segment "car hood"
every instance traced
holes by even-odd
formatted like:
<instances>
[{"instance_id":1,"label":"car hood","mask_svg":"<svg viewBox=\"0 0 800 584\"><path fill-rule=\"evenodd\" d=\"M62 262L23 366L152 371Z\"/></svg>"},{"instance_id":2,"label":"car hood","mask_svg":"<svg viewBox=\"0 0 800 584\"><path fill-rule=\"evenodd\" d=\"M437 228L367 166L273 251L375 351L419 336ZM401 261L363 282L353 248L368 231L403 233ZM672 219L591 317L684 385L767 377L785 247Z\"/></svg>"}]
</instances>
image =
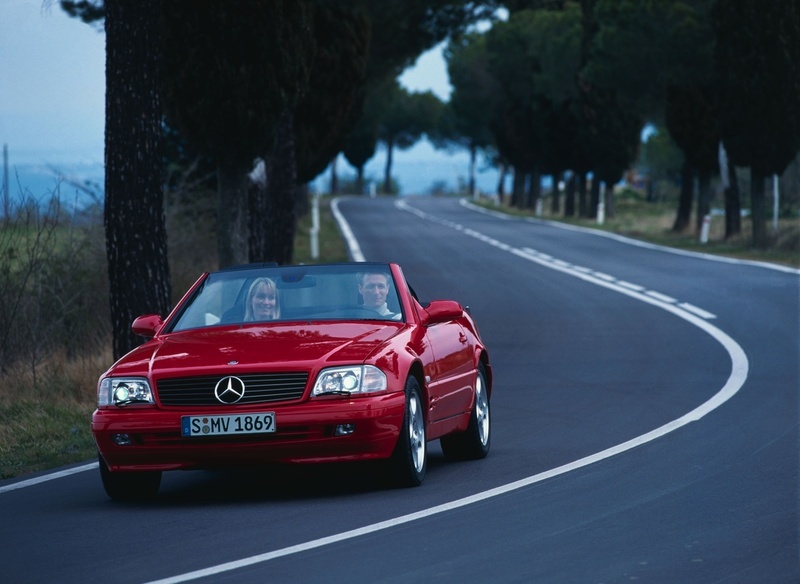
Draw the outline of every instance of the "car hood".
<instances>
[{"instance_id":1,"label":"car hood","mask_svg":"<svg viewBox=\"0 0 800 584\"><path fill-rule=\"evenodd\" d=\"M239 368L282 368L303 369L338 364L363 362L403 329L404 325L397 323L370 322L359 323L336 323L301 326L295 325L252 325L189 330L157 337L129 353L114 365L108 373L116 375L132 375L157 374L185 370L207 371L236 364Z\"/></svg>"}]
</instances>

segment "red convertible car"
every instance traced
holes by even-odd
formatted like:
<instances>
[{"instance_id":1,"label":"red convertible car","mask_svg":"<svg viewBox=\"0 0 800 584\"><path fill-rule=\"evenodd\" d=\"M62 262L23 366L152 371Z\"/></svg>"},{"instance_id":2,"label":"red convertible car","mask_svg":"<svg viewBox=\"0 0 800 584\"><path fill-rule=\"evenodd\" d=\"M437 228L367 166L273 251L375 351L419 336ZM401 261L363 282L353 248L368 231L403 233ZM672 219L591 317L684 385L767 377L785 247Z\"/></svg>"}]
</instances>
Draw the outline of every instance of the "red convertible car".
<instances>
[{"instance_id":1,"label":"red convertible car","mask_svg":"<svg viewBox=\"0 0 800 584\"><path fill-rule=\"evenodd\" d=\"M92 417L92 430L98 447L100 474L107 494L113 499L126 500L153 497L160 486L162 471L182 469L213 469L275 463L304 463L379 460L397 485L417 486L425 479L428 441L439 439L445 456L452 459L481 459L489 452L492 375L488 354L471 315L458 303L449 299L420 303L397 264L349 263L329 265L285 266L254 264L203 274L166 318L149 314L135 319L131 329L149 340L116 362L98 381L98 406Z\"/></svg>"}]
</instances>

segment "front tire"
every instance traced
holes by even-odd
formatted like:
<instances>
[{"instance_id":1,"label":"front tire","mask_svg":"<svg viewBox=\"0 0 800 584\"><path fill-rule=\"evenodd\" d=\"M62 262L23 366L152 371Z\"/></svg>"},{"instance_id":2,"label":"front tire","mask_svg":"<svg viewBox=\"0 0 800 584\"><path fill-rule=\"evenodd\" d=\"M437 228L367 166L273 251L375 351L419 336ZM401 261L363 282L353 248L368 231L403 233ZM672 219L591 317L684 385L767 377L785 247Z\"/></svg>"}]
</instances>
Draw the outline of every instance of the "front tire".
<instances>
[{"instance_id":1,"label":"front tire","mask_svg":"<svg viewBox=\"0 0 800 584\"><path fill-rule=\"evenodd\" d=\"M451 460L476 460L485 458L489 452L491 440L490 409L488 389L483 365L479 364L477 373L474 404L466 431L448 435L441 438L440 442L444 456Z\"/></svg>"},{"instance_id":2,"label":"front tire","mask_svg":"<svg viewBox=\"0 0 800 584\"><path fill-rule=\"evenodd\" d=\"M399 437L390 461L390 466L394 481L398 486L407 487L419 486L424 480L427 469L427 441L425 419L419 383L415 377L411 376L407 380L405 389L406 399L405 413Z\"/></svg>"},{"instance_id":3,"label":"front tire","mask_svg":"<svg viewBox=\"0 0 800 584\"><path fill-rule=\"evenodd\" d=\"M99 466L102 482L107 495L114 501L140 501L154 498L159 489L162 476L161 471L125 472L111 472L101 455L99 458Z\"/></svg>"}]
</instances>

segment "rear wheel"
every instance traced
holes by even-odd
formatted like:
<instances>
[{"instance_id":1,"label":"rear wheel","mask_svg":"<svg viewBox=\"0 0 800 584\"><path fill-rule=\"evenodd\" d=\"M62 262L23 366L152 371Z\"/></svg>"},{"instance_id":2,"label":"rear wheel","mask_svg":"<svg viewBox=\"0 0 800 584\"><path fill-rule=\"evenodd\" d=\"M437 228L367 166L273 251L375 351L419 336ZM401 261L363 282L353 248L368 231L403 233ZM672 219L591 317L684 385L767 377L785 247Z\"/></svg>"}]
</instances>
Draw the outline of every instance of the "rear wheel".
<instances>
[{"instance_id":1,"label":"rear wheel","mask_svg":"<svg viewBox=\"0 0 800 584\"><path fill-rule=\"evenodd\" d=\"M160 486L162 475L161 471L125 472L111 472L103 459L99 455L99 465L102 482L107 495L112 499L118 501L139 501L154 498Z\"/></svg>"},{"instance_id":2,"label":"rear wheel","mask_svg":"<svg viewBox=\"0 0 800 584\"><path fill-rule=\"evenodd\" d=\"M485 458L488 454L491 440L490 429L490 410L488 388L482 363L478 368L476 381L474 405L466 431L448 435L441 438L440 442L444 455L450 460L475 460Z\"/></svg>"},{"instance_id":3,"label":"rear wheel","mask_svg":"<svg viewBox=\"0 0 800 584\"><path fill-rule=\"evenodd\" d=\"M390 461L392 475L397 485L407 487L418 486L423 482L427 468L427 446L425 422L420 386L416 378L412 376L407 379L405 390L406 398L405 413L398 441Z\"/></svg>"}]
</instances>

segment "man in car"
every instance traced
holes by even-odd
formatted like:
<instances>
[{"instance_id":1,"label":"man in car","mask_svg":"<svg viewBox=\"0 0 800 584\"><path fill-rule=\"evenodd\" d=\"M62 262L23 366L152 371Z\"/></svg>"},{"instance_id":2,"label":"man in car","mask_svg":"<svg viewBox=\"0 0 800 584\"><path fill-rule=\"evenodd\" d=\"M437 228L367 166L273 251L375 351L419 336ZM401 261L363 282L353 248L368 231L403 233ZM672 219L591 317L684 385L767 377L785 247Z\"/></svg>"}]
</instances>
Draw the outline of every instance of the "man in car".
<instances>
[{"instance_id":1,"label":"man in car","mask_svg":"<svg viewBox=\"0 0 800 584\"><path fill-rule=\"evenodd\" d=\"M363 272L358 274L358 289L363 299L363 304L364 308L370 309L387 318L396 318L399 316L389 310L387 303L387 296L390 286L390 278L388 274L380 272L374 273Z\"/></svg>"}]
</instances>

